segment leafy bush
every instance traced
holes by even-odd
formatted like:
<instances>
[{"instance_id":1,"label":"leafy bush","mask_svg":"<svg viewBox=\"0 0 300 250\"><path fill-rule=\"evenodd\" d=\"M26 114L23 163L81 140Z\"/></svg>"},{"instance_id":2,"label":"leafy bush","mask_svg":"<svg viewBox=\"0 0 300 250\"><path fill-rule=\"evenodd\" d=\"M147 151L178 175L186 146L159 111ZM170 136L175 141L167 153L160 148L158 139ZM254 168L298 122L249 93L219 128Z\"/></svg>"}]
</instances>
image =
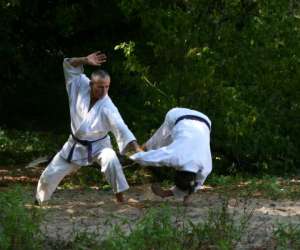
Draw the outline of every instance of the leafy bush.
<instances>
[{"instance_id":1,"label":"leafy bush","mask_svg":"<svg viewBox=\"0 0 300 250\"><path fill-rule=\"evenodd\" d=\"M2 90L0 94L0 109L3 119L1 126L35 129L67 129L69 125L69 114L66 94L64 90L61 63L63 56L81 55L91 51L100 49L108 54L108 62L103 66L108 68L112 75L113 83L110 93L128 125L141 141L146 140L154 129L158 127L167 111L175 106L182 106L197 109L207 114L212 119L212 146L214 154L222 160L214 162L215 168L224 173L242 171L276 173L299 171L300 128L299 117L300 111L299 94L300 36L299 21L300 5L297 1L275 0L258 1L254 0L193 0L159 1L155 0L85 1L76 2L70 6L64 2L41 1L31 2L16 0L5 2L0 5L4 38L0 41L0 51L7 60L0 65L3 70ZM14 151L23 141L18 140L11 150L2 151L1 157L8 161L22 161ZM29 145L20 151L26 153L28 159L33 152ZM79 38L88 34L93 34L91 39L87 39L78 43ZM83 19L87 11L91 14L89 19ZM45 38L44 43L40 43L41 34ZM91 68L86 67L87 75ZM98 12L107 13L99 16Z\"/></svg>"},{"instance_id":2,"label":"leafy bush","mask_svg":"<svg viewBox=\"0 0 300 250\"><path fill-rule=\"evenodd\" d=\"M28 162L36 157L54 154L62 145L67 136L63 135L55 135L50 132L46 133L29 131L11 130L0 129L0 154L1 164L11 164L24 163Z\"/></svg>"},{"instance_id":3,"label":"leafy bush","mask_svg":"<svg viewBox=\"0 0 300 250\"><path fill-rule=\"evenodd\" d=\"M271 1L184 1L169 2L124 0L119 5L129 21L139 24L142 36L137 36L119 44L115 49L122 50L126 59L123 67L128 76L124 72L124 81L130 82L132 89L139 93L131 103L140 109L139 123L146 129L156 127L165 112L175 106L183 106L197 109L207 114L212 120L212 149L222 160L214 165L223 171L243 171L275 173L293 171L297 171L299 142L299 124L296 120L299 115L299 72L295 70L299 65L299 37L298 20L299 4L291 4L285 0ZM143 116L146 111L151 116Z\"/></svg>"}]
</instances>

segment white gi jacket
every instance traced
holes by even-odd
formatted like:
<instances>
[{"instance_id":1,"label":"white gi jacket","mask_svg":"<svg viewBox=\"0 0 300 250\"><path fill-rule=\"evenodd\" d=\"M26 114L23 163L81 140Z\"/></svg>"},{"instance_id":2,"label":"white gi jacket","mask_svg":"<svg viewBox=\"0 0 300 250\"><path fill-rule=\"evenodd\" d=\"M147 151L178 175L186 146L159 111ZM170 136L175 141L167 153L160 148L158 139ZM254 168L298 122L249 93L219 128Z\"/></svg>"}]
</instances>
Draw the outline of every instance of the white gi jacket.
<instances>
[{"instance_id":1,"label":"white gi jacket","mask_svg":"<svg viewBox=\"0 0 300 250\"><path fill-rule=\"evenodd\" d=\"M90 99L90 80L83 72L83 66L74 67L69 63L68 59L64 59L63 66L67 91L69 99L71 126L72 133L79 139L93 141L102 138L102 140L92 143L92 155L93 159L106 147L112 148L110 138L107 134L111 131L114 135L120 152L122 153L128 143L136 139L123 120L118 110L108 95L97 101L89 111ZM88 151L86 146L77 143L74 149L71 162L81 166L90 164L92 162L88 162ZM68 140L64 145L60 152L61 157L67 160L70 151L75 142L71 135Z\"/></svg>"},{"instance_id":2,"label":"white gi jacket","mask_svg":"<svg viewBox=\"0 0 300 250\"><path fill-rule=\"evenodd\" d=\"M206 178L212 170L212 161L210 145L210 133L211 121L207 116L200 112L184 108L172 108L166 115L164 123L161 126L146 143L147 152L140 152L133 155L130 158L142 165L147 166L167 166L172 167L180 171L189 171L197 174L197 181L198 185L195 189L199 189L203 184ZM200 117L206 120L209 125L209 128L206 123L195 120L185 119L180 121L175 125L176 120L180 117L187 115L192 115Z\"/></svg>"}]
</instances>

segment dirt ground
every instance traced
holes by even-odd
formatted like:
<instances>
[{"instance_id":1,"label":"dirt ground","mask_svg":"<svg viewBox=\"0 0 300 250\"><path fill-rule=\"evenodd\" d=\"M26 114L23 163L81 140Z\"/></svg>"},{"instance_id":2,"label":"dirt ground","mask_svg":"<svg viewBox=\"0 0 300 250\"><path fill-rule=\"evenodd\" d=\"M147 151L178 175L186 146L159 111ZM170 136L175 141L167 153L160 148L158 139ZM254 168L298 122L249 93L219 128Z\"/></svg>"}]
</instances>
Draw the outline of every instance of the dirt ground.
<instances>
[{"instance_id":1,"label":"dirt ground","mask_svg":"<svg viewBox=\"0 0 300 250\"><path fill-rule=\"evenodd\" d=\"M126 198L133 198L139 201L139 205L133 204L117 204L111 191L102 191L95 187L80 189L68 189L58 188L54 194L52 200L46 205L40 208L44 213L44 219L41 227L43 231L50 239L67 241L73 239L75 231L94 232L100 237L104 237L114 224L123 224L124 230L130 230L127 223L134 224L137 220L143 216L148 209L166 203L176 212L180 208L186 219L190 220L194 223L206 221L210 210L218 210L222 205L223 198L209 186L205 186L203 190L200 190L192 196L188 206L184 206L181 201L174 198L163 199L154 195L151 191L149 183L145 185L133 186L126 194ZM300 224L300 200L273 200L261 198L241 199L243 198L230 198L227 206L229 211L237 220L246 213L251 215L246 235L238 249L272 249L272 242L271 233L279 223L283 223ZM28 185L25 190L34 196L35 186L39 175L42 169L36 169L25 172L22 169L17 167L13 170L2 167L0 170L0 186L5 188L12 183L23 183ZM28 203L28 207L33 206Z\"/></svg>"}]
</instances>

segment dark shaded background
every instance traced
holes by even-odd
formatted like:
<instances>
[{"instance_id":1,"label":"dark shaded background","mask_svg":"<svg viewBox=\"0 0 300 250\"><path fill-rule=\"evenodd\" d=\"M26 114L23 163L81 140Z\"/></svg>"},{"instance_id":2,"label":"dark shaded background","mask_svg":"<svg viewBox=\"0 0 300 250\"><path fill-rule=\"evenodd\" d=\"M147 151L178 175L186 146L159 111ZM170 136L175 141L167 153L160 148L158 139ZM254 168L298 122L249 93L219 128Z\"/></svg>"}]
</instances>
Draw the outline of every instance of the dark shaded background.
<instances>
[{"instance_id":1,"label":"dark shaded background","mask_svg":"<svg viewBox=\"0 0 300 250\"><path fill-rule=\"evenodd\" d=\"M296 172L299 161L300 98L299 75L300 54L299 4L294 0L261 1L247 0L227 1L223 0L213 1L204 0L148 1L144 0L86 1L31 1L22 0L2 1L0 11L0 64L1 72L0 85L0 128L6 131L14 129L21 131L43 131L55 134L67 134L69 130L69 114L62 69L63 57L82 56L99 49L108 55L108 62L102 66L112 74L112 81L110 95L129 126L141 141L145 140L153 130L161 123L166 111L175 106L183 106L200 110L208 115L213 122L212 145L214 156L214 165L222 172L232 172L248 170L254 173L261 171L282 173ZM94 68L86 67L87 75Z\"/></svg>"}]
</instances>

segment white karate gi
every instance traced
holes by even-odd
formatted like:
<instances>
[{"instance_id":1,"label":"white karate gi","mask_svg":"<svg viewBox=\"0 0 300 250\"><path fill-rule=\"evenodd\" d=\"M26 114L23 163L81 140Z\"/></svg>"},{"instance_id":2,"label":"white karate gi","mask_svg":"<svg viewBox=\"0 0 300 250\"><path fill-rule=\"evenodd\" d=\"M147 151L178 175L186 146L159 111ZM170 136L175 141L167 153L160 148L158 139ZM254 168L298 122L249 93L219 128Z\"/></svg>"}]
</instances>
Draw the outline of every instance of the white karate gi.
<instances>
[{"instance_id":1,"label":"white karate gi","mask_svg":"<svg viewBox=\"0 0 300 250\"><path fill-rule=\"evenodd\" d=\"M88 152L87 147L79 143L76 143L73 153L71 162L67 162L70 151L75 142L71 136L44 171L41 176L38 184L36 197L38 201L42 202L49 199L61 180L68 174L76 170L81 166L90 165L93 161L101 165L101 170L105 175L107 180L111 185L114 192L117 193L122 192L129 188L120 163L112 147L108 132L112 132L116 139L119 149L122 154L127 144L136 139L125 123L120 115L118 110L111 100L107 95L95 103L93 107L89 110L90 100L90 80L83 72L83 66L78 67L74 67L69 63L68 59L65 59L63 65L66 83L66 87L69 99L71 122L71 128L72 132L78 139L91 141L98 140L92 144L92 162L88 162Z\"/></svg>"},{"instance_id":2,"label":"white karate gi","mask_svg":"<svg viewBox=\"0 0 300 250\"><path fill-rule=\"evenodd\" d=\"M181 116L192 115L200 117L206 120L211 128L211 121L207 116L200 112L194 110L183 108L172 108L166 115L164 123L161 126L146 143L147 152L140 152L132 155L130 158L142 165L147 166L165 166L172 167L180 171L186 171L196 173L196 179L197 183L196 190L200 189L212 169L212 161L210 145L210 129L205 123L196 120L186 119L181 120L175 125L176 120ZM175 187L172 189L175 196L181 197L187 195Z\"/></svg>"}]
</instances>

